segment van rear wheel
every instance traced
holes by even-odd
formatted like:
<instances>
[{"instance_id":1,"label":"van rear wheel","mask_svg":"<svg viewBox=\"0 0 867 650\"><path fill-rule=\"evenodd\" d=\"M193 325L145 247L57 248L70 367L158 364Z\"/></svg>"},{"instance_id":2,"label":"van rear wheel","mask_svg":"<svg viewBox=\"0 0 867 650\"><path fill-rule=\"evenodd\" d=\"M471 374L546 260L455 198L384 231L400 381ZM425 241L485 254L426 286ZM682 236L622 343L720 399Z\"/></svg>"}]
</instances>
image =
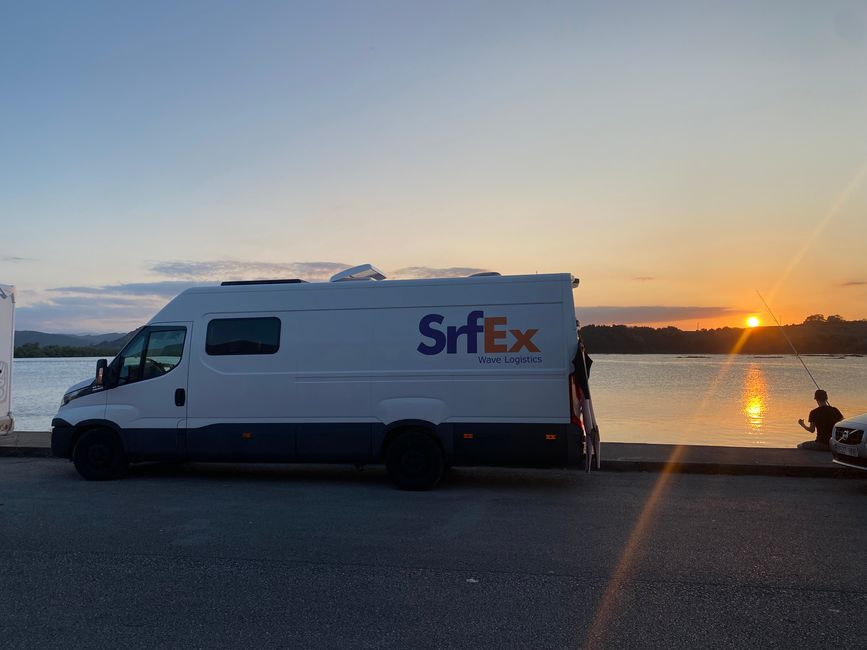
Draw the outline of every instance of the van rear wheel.
<instances>
[{"instance_id":1,"label":"van rear wheel","mask_svg":"<svg viewBox=\"0 0 867 650\"><path fill-rule=\"evenodd\" d=\"M416 491L427 490L437 485L443 476L445 465L442 452L438 444L431 436L419 431L408 431L397 436L389 445L386 451L385 458L386 467L389 475L393 481L400 489Z\"/></svg>"},{"instance_id":2,"label":"van rear wheel","mask_svg":"<svg viewBox=\"0 0 867 650\"><path fill-rule=\"evenodd\" d=\"M122 477L128 469L128 462L121 443L116 433L108 428L99 428L84 433L78 440L73 451L73 462L80 475L87 480L109 480Z\"/></svg>"}]
</instances>

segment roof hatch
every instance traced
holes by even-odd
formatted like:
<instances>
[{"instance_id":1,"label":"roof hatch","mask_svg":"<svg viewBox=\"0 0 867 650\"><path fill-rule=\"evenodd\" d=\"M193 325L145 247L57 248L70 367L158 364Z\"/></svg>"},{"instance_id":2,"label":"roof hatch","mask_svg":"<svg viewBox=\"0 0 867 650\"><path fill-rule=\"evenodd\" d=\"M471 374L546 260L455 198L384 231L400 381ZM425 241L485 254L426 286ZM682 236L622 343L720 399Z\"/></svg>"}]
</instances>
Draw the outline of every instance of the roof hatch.
<instances>
[{"instance_id":1,"label":"roof hatch","mask_svg":"<svg viewBox=\"0 0 867 650\"><path fill-rule=\"evenodd\" d=\"M379 270L370 264L365 264L347 269L336 274L330 278L330 282L381 280L385 280L386 276Z\"/></svg>"}]
</instances>

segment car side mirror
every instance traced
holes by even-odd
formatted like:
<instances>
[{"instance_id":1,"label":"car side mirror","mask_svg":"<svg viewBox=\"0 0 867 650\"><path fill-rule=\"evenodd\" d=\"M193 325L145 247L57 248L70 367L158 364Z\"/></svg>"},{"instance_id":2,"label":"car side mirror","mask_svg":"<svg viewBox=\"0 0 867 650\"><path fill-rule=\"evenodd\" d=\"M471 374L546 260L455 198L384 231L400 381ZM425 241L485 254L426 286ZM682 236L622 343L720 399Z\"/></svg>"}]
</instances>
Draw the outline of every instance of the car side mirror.
<instances>
[{"instance_id":1,"label":"car side mirror","mask_svg":"<svg viewBox=\"0 0 867 650\"><path fill-rule=\"evenodd\" d=\"M101 359L97 361L96 367L95 386L103 386L105 381L105 373L107 366L107 359Z\"/></svg>"}]
</instances>

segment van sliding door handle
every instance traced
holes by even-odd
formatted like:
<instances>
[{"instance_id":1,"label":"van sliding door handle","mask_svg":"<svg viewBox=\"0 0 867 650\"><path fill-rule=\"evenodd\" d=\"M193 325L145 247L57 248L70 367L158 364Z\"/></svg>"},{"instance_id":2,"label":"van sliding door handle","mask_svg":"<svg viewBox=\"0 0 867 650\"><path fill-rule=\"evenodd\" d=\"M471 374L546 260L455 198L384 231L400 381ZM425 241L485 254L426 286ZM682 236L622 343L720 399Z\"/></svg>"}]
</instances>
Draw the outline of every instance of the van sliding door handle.
<instances>
[{"instance_id":1,"label":"van sliding door handle","mask_svg":"<svg viewBox=\"0 0 867 650\"><path fill-rule=\"evenodd\" d=\"M181 388L177 388L175 392L175 402L176 406L181 407L179 406L184 406L185 402L185 390Z\"/></svg>"}]
</instances>

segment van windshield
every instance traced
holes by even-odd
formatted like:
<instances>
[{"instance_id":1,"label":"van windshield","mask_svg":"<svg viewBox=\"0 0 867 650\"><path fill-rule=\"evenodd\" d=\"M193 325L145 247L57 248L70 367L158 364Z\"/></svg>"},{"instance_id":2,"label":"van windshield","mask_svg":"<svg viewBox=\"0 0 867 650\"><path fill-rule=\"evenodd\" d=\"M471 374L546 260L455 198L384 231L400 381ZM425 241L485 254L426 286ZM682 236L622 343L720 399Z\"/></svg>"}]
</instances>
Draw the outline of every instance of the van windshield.
<instances>
[{"instance_id":1,"label":"van windshield","mask_svg":"<svg viewBox=\"0 0 867 650\"><path fill-rule=\"evenodd\" d=\"M142 354L148 333L146 329L143 329L126 345L112 364L114 371L112 374L116 381L117 385L121 385L139 380L138 371L140 367Z\"/></svg>"}]
</instances>

